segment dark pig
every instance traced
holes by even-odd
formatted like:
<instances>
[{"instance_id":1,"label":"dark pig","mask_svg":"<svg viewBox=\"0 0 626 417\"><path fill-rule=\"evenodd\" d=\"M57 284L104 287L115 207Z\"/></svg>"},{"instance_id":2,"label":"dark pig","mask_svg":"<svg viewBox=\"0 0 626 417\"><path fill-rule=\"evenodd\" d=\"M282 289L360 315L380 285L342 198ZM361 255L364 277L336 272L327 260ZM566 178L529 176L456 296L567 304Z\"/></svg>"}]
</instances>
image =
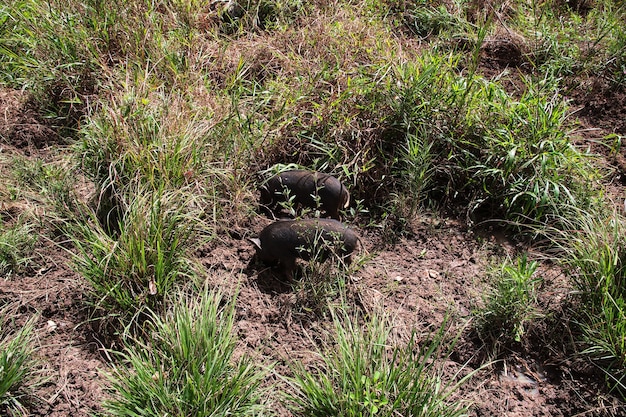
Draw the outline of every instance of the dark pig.
<instances>
[{"instance_id":1,"label":"dark pig","mask_svg":"<svg viewBox=\"0 0 626 417\"><path fill-rule=\"evenodd\" d=\"M255 244L258 259L265 262L280 262L284 268L287 275L291 277L296 265L296 259L298 258L308 261L315 255L319 261L324 261L329 255L334 254L343 259L346 263L350 263L350 256L357 244L358 237L355 232L339 221L330 219L303 219L301 220L287 220L277 221L265 227L257 238L249 239Z\"/></svg>"},{"instance_id":2,"label":"dark pig","mask_svg":"<svg viewBox=\"0 0 626 417\"><path fill-rule=\"evenodd\" d=\"M318 172L303 170L293 170L280 173L269 179L260 189L261 196L260 201L261 205L271 212L275 212L281 202L292 201L295 206L302 206L320 210L325 212L327 216L339 220L339 210L347 208L349 204L350 198L347 188L336 178L330 175Z\"/></svg>"}]
</instances>

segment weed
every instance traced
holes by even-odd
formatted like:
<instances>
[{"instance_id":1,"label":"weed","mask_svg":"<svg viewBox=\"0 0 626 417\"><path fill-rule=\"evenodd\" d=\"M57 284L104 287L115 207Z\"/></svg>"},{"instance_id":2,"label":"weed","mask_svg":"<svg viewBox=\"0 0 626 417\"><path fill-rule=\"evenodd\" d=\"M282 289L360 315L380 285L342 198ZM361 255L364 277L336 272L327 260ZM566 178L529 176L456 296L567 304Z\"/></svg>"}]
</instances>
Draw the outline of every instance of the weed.
<instances>
[{"instance_id":1,"label":"weed","mask_svg":"<svg viewBox=\"0 0 626 417\"><path fill-rule=\"evenodd\" d=\"M402 194L396 194L396 200L393 204L401 208L402 217L413 218L418 210L427 199L427 192L433 188L433 184L435 169L432 152L434 144L427 139L428 135L419 133L410 133L406 135L406 145L402 147L401 153L396 164L397 171L395 173L399 178L399 186L402 191Z\"/></svg>"},{"instance_id":2,"label":"weed","mask_svg":"<svg viewBox=\"0 0 626 417\"><path fill-rule=\"evenodd\" d=\"M354 317L334 312L334 332L319 353L320 362L309 369L300 364L292 364L293 377L286 379L295 392L286 396L287 405L296 415L317 416L392 416L401 415L424 416L459 416L464 413L460 405L446 402L449 396L457 386L443 385L436 373L435 358L441 353L446 324L430 339L418 345L415 333L405 346L392 346L390 319L381 313L374 313L369 320L363 323Z\"/></svg>"},{"instance_id":3,"label":"weed","mask_svg":"<svg viewBox=\"0 0 626 417\"><path fill-rule=\"evenodd\" d=\"M171 306L163 317L157 313L151 313L150 320L146 325L146 339L134 338L127 340L128 347L118 354L123 362L115 368L111 385L113 398L104 404L105 409L114 416L136 415L225 416L259 416L272 414L267 405L267 392L260 387L265 373L254 366L247 356L235 361L234 354L236 343L233 333L235 307L234 299L226 302L220 294L205 291L200 297L179 293L167 295Z\"/></svg>"},{"instance_id":4,"label":"weed","mask_svg":"<svg viewBox=\"0 0 626 417\"><path fill-rule=\"evenodd\" d=\"M340 295L345 293L348 274L345 264L341 260L332 258L334 262L329 261L321 263L317 257L313 256L302 268L302 275L298 278L293 287L296 298L296 304L294 308L302 312L308 317L312 314L319 317L323 317L327 315L329 306L336 302Z\"/></svg>"},{"instance_id":5,"label":"weed","mask_svg":"<svg viewBox=\"0 0 626 417\"><path fill-rule=\"evenodd\" d=\"M11 415L24 415L28 414L26 406L28 401L34 399L32 392L33 388L44 381L37 372L38 363L33 354L35 353L33 328L38 317L32 317L18 330L12 331L11 318L14 306L10 304L0 306L0 411L4 410Z\"/></svg>"},{"instance_id":6,"label":"weed","mask_svg":"<svg viewBox=\"0 0 626 417\"><path fill-rule=\"evenodd\" d=\"M503 264L495 277L495 282L493 288L485 298L485 305L477 313L478 320L477 325L479 333L493 343L505 343L512 341L521 342L527 325L539 316L537 304L537 289L543 279L536 275L538 265L536 261L530 261L525 253L514 262L507 261Z\"/></svg>"}]
</instances>

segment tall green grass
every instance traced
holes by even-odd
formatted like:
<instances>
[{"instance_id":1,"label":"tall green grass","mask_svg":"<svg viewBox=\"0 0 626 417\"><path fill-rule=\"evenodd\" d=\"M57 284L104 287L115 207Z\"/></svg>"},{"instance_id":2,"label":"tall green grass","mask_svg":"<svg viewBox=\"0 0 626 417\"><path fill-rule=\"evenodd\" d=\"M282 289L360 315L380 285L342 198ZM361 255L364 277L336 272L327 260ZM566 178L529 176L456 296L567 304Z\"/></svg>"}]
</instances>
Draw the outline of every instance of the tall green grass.
<instances>
[{"instance_id":1,"label":"tall green grass","mask_svg":"<svg viewBox=\"0 0 626 417\"><path fill-rule=\"evenodd\" d=\"M100 68L100 53L98 42L101 38L88 27L83 21L80 9L73 9L70 4L62 1L40 2L28 0L11 0L0 5L0 82L10 87L28 91L39 105L44 115L55 120L55 125L72 127L82 115L85 99L96 90L96 71Z\"/></svg>"},{"instance_id":2,"label":"tall green grass","mask_svg":"<svg viewBox=\"0 0 626 417\"><path fill-rule=\"evenodd\" d=\"M194 226L197 222L197 214L192 210L180 209L193 204L183 191L175 192L137 186L127 193L133 197L126 203L116 219L119 232L118 236L111 236L97 220L96 215L68 223L68 233L76 249L73 256L75 268L92 286L94 303L104 312L112 311L132 316L147 306L155 310L162 308L164 299L173 288L175 283L190 279L193 271L188 255L192 242Z\"/></svg>"},{"instance_id":3,"label":"tall green grass","mask_svg":"<svg viewBox=\"0 0 626 417\"><path fill-rule=\"evenodd\" d=\"M527 225L558 222L558 218L566 217L570 207L588 208L593 202L594 191L589 182L599 178L586 157L571 144L566 133L568 112L566 104L559 96L553 85L528 81L526 92L518 99L514 99L497 84L475 75L464 76L456 74L454 70L458 57L423 57L417 65L411 64L398 68L396 97L401 98L392 104L395 114L395 128L406 135L420 135L420 147L428 149L429 158L412 168L419 180L423 172L433 171L432 185L427 191L434 197L443 198L454 204L463 204L469 220L500 219L506 224Z\"/></svg>"},{"instance_id":4,"label":"tall green grass","mask_svg":"<svg viewBox=\"0 0 626 417\"><path fill-rule=\"evenodd\" d=\"M38 362L35 356L35 341L34 328L37 317L33 317L20 327L15 327L12 322L13 308L12 304L2 304L0 308L0 412L5 412L12 416L28 415L28 405L34 398L32 389L44 381L38 373Z\"/></svg>"},{"instance_id":5,"label":"tall green grass","mask_svg":"<svg viewBox=\"0 0 626 417\"><path fill-rule=\"evenodd\" d=\"M458 387L453 382L444 383L437 373L437 360L443 351L445 330L441 329L428 340L418 344L415 333L406 345L395 344L391 337L392 327L387 316L375 312L368 320L363 322L351 316L337 313L334 317L334 328L330 337L318 352L319 360L309 368L297 363L291 365L294 376L287 379L294 392L286 397L287 406L298 416L443 416L459 416L465 413L461 405L448 400L449 395Z\"/></svg>"},{"instance_id":6,"label":"tall green grass","mask_svg":"<svg viewBox=\"0 0 626 417\"><path fill-rule=\"evenodd\" d=\"M583 221L572 225L577 226L576 233L562 236L560 242L565 251L564 262L576 287L577 293L577 321L581 330L580 349L582 353L594 359L605 372L610 386L617 387L623 394L626 387L625 373L626 365L626 241L624 237L626 230L622 218L617 215L611 218L593 218L589 216Z\"/></svg>"},{"instance_id":7,"label":"tall green grass","mask_svg":"<svg viewBox=\"0 0 626 417\"><path fill-rule=\"evenodd\" d=\"M234 300L227 301L219 294L206 291L198 295L169 294L170 307L164 316L154 312L145 328L146 337L127 340L127 348L119 354L121 361L115 368L111 381L112 399L105 402L104 406L108 415L125 416L131 415L138 416L170 415L181 416L260 416L274 414L269 407L267 390L261 387L265 372L254 365L247 356L236 358L235 354L236 340L232 330L235 318Z\"/></svg>"},{"instance_id":8,"label":"tall green grass","mask_svg":"<svg viewBox=\"0 0 626 417\"><path fill-rule=\"evenodd\" d=\"M158 73L158 78L171 86L184 80L189 63L187 58L195 32L192 25L199 2L147 2L143 0L103 2L92 0L79 3L61 0L54 0L44 3L31 0L12 0L0 7L0 69L0 80L14 88L23 88L31 92L51 116L75 122L83 113L89 100L102 84L107 85L115 80L116 67L128 64L138 72L144 71L149 68Z\"/></svg>"}]
</instances>

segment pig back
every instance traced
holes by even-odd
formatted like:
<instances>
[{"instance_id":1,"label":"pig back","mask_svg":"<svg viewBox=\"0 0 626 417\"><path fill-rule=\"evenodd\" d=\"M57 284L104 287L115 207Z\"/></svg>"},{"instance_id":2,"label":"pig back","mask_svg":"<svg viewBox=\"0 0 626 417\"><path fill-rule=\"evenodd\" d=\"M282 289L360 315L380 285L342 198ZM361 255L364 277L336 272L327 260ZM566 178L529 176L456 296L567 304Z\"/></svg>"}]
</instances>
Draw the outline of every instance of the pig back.
<instances>
[{"instance_id":1,"label":"pig back","mask_svg":"<svg viewBox=\"0 0 626 417\"><path fill-rule=\"evenodd\" d=\"M322 261L332 252L340 256L348 255L355 249L358 238L356 233L339 221L328 219L305 219L301 220L288 220L274 222L262 230L259 236L261 244L261 257L266 260L285 260L298 258L309 260L313 254L320 256Z\"/></svg>"},{"instance_id":2,"label":"pig back","mask_svg":"<svg viewBox=\"0 0 626 417\"><path fill-rule=\"evenodd\" d=\"M311 208L319 208L325 211L332 217L337 218L339 209L343 208L349 203L349 193L343 184L336 178L327 174L302 170L293 170L278 174L273 177L260 189L261 195L261 204L265 205L272 209L280 202L286 201L288 197L286 196L284 191L287 190L289 196L294 198L294 203Z\"/></svg>"},{"instance_id":3,"label":"pig back","mask_svg":"<svg viewBox=\"0 0 626 417\"><path fill-rule=\"evenodd\" d=\"M306 246L313 251L306 251L315 253L319 249L323 258L324 258L332 252L339 256L349 255L355 249L358 238L355 232L339 221L331 219L306 219L295 221L292 227ZM303 260L306 259L302 253Z\"/></svg>"}]
</instances>

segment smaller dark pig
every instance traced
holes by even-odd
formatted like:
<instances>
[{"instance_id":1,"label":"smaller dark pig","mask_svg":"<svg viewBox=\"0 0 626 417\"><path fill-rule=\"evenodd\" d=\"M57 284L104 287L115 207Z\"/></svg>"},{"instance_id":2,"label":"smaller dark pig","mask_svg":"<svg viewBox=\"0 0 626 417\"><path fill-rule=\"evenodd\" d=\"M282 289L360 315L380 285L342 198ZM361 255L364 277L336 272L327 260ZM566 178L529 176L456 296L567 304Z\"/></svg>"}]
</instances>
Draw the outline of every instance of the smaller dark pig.
<instances>
[{"instance_id":1,"label":"smaller dark pig","mask_svg":"<svg viewBox=\"0 0 626 417\"><path fill-rule=\"evenodd\" d=\"M349 193L345 186L335 177L323 173L304 170L293 170L280 173L269 179L260 189L261 196L260 201L261 205L274 213L280 202L292 200L295 206L303 206L324 211L328 217L339 220L339 210L348 207L350 199Z\"/></svg>"},{"instance_id":2,"label":"smaller dark pig","mask_svg":"<svg viewBox=\"0 0 626 417\"><path fill-rule=\"evenodd\" d=\"M310 260L316 254L318 260L323 261L331 254L335 254L350 264L350 256L356 246L358 239L357 234L339 221L330 219L303 219L301 220L289 220L277 221L265 227L261 232L258 238L250 239L256 247L258 259L265 262L280 262L284 268L287 275L291 277L296 266L296 259Z\"/></svg>"}]
</instances>

